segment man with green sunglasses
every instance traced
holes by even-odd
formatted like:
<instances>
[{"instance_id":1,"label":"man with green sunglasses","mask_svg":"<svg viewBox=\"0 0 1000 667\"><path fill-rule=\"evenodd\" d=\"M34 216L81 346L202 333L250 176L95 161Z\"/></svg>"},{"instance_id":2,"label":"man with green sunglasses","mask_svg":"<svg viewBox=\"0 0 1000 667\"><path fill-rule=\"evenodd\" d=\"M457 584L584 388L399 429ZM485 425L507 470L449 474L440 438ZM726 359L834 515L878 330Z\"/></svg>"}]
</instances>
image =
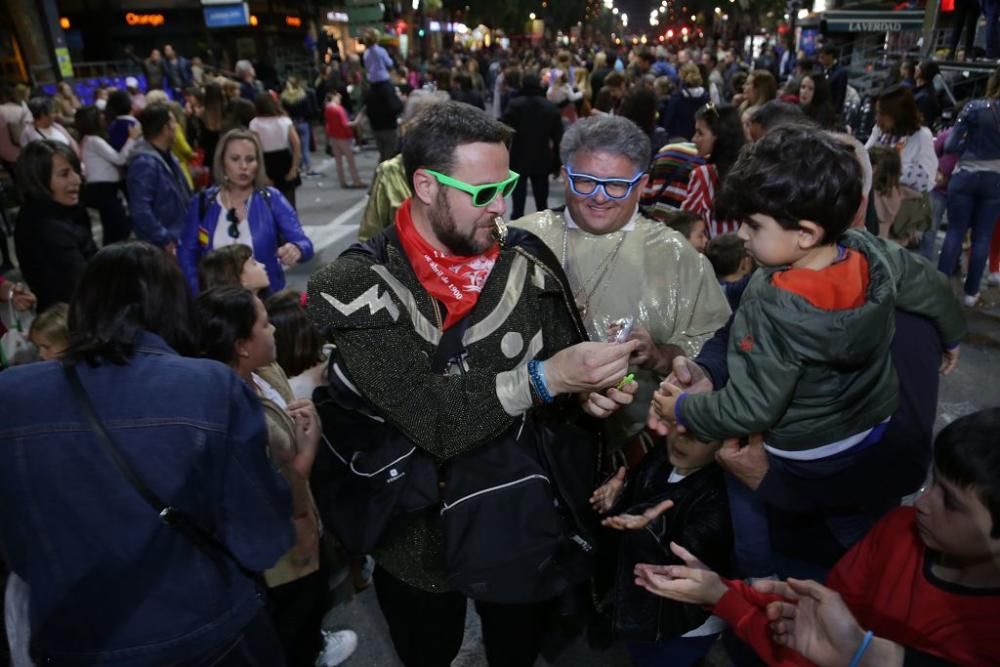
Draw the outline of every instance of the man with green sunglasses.
<instances>
[{"instance_id":1,"label":"man with green sunglasses","mask_svg":"<svg viewBox=\"0 0 1000 667\"><path fill-rule=\"evenodd\" d=\"M590 577L590 530L574 518L588 514L597 436L584 413L603 419L631 401L637 386L624 379L635 343L589 342L559 263L536 237L504 225L505 198L515 187L519 176L509 169L510 128L470 105L452 101L432 106L413 120L403 143L403 162L412 194L397 210L394 224L313 275L308 288L309 315L335 346L328 389L332 399L320 410L337 453L322 447L312 481L325 521L355 552L373 551L379 564L373 580L397 652L405 665L448 665L457 654L464 630L466 598L475 599L491 664L534 665L547 603ZM562 525L558 542L536 526ZM325 502L324 497L353 490L342 502ZM400 493L378 491L380 481ZM359 487L355 467L366 476Z\"/></svg>"}]
</instances>

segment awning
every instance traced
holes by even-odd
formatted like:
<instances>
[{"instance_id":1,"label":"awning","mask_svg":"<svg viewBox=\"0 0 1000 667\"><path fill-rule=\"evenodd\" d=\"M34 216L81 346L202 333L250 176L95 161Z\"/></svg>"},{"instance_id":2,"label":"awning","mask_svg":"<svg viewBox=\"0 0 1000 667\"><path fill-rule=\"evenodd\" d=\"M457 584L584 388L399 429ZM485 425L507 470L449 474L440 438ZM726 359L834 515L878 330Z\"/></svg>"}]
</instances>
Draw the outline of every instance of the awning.
<instances>
[{"instance_id":1,"label":"awning","mask_svg":"<svg viewBox=\"0 0 1000 667\"><path fill-rule=\"evenodd\" d=\"M923 31L925 11L921 10L903 11L867 11L831 10L823 13L822 20L825 32L830 33L840 32L845 33L882 33L886 32Z\"/></svg>"}]
</instances>

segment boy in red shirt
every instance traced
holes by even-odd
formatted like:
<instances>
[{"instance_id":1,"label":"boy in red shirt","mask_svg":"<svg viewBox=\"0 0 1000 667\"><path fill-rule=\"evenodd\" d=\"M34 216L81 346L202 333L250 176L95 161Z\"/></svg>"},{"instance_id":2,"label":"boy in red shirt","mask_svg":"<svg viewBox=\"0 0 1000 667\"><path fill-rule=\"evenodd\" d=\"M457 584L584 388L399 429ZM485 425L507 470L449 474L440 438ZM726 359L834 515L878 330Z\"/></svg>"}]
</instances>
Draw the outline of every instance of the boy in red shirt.
<instances>
[{"instance_id":1,"label":"boy in red shirt","mask_svg":"<svg viewBox=\"0 0 1000 667\"><path fill-rule=\"evenodd\" d=\"M920 657L923 664L996 665L1000 655L1000 455L995 439L1000 429L1000 408L990 408L954 421L939 434L935 443L933 483L911 507L901 507L885 517L839 561L827 579L828 589L814 582L756 582L753 587L720 578L679 545L670 546L685 562L685 566L636 565L636 582L653 593L684 602L706 604L770 665L900 665Z\"/></svg>"}]
</instances>

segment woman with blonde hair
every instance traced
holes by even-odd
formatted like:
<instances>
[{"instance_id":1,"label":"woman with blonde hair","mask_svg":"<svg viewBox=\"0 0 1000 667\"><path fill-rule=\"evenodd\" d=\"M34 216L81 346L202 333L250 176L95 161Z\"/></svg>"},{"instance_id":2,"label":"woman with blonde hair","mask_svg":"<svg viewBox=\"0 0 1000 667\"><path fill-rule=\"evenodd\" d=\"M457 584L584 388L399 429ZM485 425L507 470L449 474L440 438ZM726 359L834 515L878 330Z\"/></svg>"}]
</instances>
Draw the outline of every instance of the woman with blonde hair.
<instances>
[{"instance_id":1,"label":"woman with blonde hair","mask_svg":"<svg viewBox=\"0 0 1000 667\"><path fill-rule=\"evenodd\" d=\"M688 62L680 68L679 76L683 86L671 95L667 105L664 117L660 119L661 126L665 129L670 139L679 138L689 141L694 135L696 111L710 102L709 95L705 87L701 72L696 64Z\"/></svg>"},{"instance_id":2,"label":"woman with blonde hair","mask_svg":"<svg viewBox=\"0 0 1000 667\"><path fill-rule=\"evenodd\" d=\"M271 288L278 291L285 286L284 269L312 257L314 247L303 231L295 210L278 189L267 187L263 167L263 154L259 140L253 132L237 129L230 131L220 139L213 163L213 175L217 185L195 196L188 207L178 255L179 262L193 294L199 293L198 268L200 258L214 248L232 244L247 245L253 249L253 255L265 266Z\"/></svg>"}]
</instances>

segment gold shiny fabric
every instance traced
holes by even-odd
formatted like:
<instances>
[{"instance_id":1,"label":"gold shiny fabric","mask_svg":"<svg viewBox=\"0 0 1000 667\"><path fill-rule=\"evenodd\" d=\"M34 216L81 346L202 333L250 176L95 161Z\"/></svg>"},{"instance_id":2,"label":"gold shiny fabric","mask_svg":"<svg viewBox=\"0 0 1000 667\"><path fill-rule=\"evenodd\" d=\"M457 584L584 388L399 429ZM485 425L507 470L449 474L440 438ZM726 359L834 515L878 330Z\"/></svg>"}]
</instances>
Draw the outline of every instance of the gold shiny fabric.
<instances>
[{"instance_id":1,"label":"gold shiny fabric","mask_svg":"<svg viewBox=\"0 0 1000 667\"><path fill-rule=\"evenodd\" d=\"M358 235L358 240L364 242L375 236L395 222L396 211L411 194L410 187L407 181L401 153L379 164L370 190L370 197L363 215Z\"/></svg>"},{"instance_id":2,"label":"gold shiny fabric","mask_svg":"<svg viewBox=\"0 0 1000 667\"><path fill-rule=\"evenodd\" d=\"M563 265L579 306L586 302L581 315L592 340L609 341L608 328L622 318L634 318L634 325L645 327L658 345L675 345L693 358L701 347L728 319L730 310L708 260L694 250L682 235L663 224L637 215L629 227L613 233L596 236L578 228L569 227L563 213L548 210L530 215L510 223L532 232L546 243ZM609 419L607 425L608 444L611 451L617 450L644 428L652 395L662 378L645 369L634 369L639 390L633 403Z\"/></svg>"}]
</instances>

